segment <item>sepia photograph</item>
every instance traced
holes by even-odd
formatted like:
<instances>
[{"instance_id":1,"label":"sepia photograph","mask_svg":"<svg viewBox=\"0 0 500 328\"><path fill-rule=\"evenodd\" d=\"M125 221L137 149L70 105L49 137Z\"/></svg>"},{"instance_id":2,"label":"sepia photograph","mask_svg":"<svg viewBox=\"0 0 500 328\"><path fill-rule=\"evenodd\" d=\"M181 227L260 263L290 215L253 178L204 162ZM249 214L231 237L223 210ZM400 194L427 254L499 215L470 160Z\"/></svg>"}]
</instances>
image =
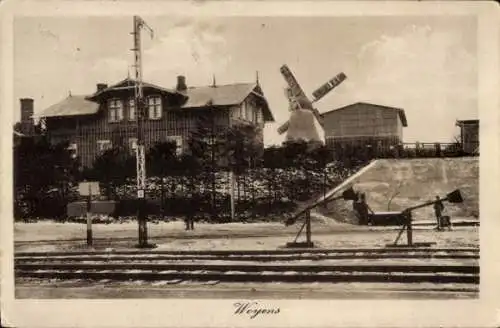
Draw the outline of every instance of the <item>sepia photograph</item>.
<instances>
[{"instance_id":1,"label":"sepia photograph","mask_svg":"<svg viewBox=\"0 0 500 328\"><path fill-rule=\"evenodd\" d=\"M12 17L12 76L10 149L2 149L4 156L12 156L11 203L14 299L19 300L93 300L154 299L237 300L225 306L230 314L252 320L280 315L287 311L274 300L423 301L480 300L481 227L485 220L480 200L480 164L483 136L495 128L481 116L480 27L478 14L346 15L232 15L223 13L198 16L164 12L128 11L122 14L80 15L16 15Z\"/></svg>"}]
</instances>

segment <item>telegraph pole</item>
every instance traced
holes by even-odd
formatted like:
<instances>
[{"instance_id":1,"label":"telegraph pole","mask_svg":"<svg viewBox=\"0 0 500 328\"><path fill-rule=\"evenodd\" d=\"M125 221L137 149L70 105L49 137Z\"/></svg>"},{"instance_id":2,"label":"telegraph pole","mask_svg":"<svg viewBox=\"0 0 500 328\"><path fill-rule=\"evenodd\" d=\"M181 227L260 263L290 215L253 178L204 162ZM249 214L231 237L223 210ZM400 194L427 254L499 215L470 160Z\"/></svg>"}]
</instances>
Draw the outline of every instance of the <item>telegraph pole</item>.
<instances>
[{"instance_id":1,"label":"telegraph pole","mask_svg":"<svg viewBox=\"0 0 500 328\"><path fill-rule=\"evenodd\" d=\"M145 102L143 92L142 69L141 29L145 27L153 38L153 30L145 23L143 19L138 16L134 16L134 29L132 33L134 40L134 47L132 50L134 53L134 58L135 76L134 91L137 121L137 134L136 157L137 183L137 207L139 248L149 248L153 246L148 244L147 225L147 219L145 193L146 174L145 155L144 130Z\"/></svg>"}]
</instances>

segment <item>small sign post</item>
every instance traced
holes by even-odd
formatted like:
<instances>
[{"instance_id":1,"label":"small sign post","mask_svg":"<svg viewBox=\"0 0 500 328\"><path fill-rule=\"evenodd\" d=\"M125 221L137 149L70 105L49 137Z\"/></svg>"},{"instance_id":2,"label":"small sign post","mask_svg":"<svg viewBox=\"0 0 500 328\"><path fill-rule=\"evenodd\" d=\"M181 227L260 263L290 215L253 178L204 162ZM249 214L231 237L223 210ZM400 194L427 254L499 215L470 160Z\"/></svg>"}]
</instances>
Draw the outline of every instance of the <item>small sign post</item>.
<instances>
[{"instance_id":1,"label":"small sign post","mask_svg":"<svg viewBox=\"0 0 500 328\"><path fill-rule=\"evenodd\" d=\"M99 195L100 193L99 186L99 182L83 182L79 184L79 192L81 196L86 196L87 200L87 209L86 213L87 223L87 247L93 247L92 224L91 208L92 202L92 195Z\"/></svg>"}]
</instances>

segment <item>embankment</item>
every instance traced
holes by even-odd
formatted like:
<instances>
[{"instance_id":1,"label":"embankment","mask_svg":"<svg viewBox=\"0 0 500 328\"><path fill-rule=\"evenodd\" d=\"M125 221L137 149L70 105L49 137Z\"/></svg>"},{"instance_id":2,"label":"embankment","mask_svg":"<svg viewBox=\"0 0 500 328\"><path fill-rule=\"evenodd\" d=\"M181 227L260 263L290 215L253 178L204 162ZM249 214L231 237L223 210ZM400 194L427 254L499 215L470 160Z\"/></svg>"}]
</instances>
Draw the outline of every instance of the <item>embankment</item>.
<instances>
[{"instance_id":1,"label":"embankment","mask_svg":"<svg viewBox=\"0 0 500 328\"><path fill-rule=\"evenodd\" d=\"M479 158L434 158L432 159L386 159L373 161L363 172L341 187L334 193L339 194L344 190L351 186L357 191L365 193L369 204L374 212L394 211L400 211L412 206L420 204L430 200L434 200L437 195L443 197L448 193L459 188L465 201L461 204L451 204L445 201L446 213L454 219L479 219ZM356 223L356 219L353 213L351 201L338 200L331 202L325 207L317 207L318 212L337 221L349 223ZM414 211L414 220L429 220L434 218L432 205Z\"/></svg>"}]
</instances>

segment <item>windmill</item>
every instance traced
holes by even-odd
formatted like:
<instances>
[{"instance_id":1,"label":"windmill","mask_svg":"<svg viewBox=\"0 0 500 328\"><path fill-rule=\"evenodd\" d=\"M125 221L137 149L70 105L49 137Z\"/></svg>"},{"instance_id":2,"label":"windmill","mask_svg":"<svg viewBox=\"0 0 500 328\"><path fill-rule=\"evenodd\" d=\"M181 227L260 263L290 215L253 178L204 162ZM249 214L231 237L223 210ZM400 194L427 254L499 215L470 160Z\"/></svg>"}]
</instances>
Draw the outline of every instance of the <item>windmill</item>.
<instances>
[{"instance_id":1,"label":"windmill","mask_svg":"<svg viewBox=\"0 0 500 328\"><path fill-rule=\"evenodd\" d=\"M279 69L288 85L287 94L290 104L290 110L291 112L290 119L277 129L279 134L287 133L287 141L299 140L324 142L320 136L319 131L323 126L321 117L319 111L315 108L313 104L321 99L332 90L344 81L347 78L343 71L322 85L313 92L314 99L310 101L299 84L291 71L286 64Z\"/></svg>"}]
</instances>

